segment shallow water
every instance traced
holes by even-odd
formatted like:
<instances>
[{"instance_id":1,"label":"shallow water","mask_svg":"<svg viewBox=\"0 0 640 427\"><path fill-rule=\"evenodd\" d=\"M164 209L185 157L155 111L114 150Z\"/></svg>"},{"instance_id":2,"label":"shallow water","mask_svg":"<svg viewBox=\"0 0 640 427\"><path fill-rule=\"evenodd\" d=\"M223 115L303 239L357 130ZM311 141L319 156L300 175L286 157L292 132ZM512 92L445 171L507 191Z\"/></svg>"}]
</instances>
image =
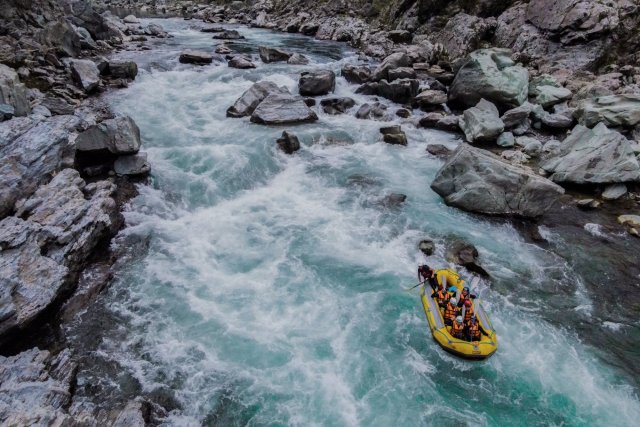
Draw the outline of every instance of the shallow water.
<instances>
[{"instance_id":1,"label":"shallow water","mask_svg":"<svg viewBox=\"0 0 640 427\"><path fill-rule=\"evenodd\" d=\"M324 426L415 425L635 425L640 409L634 382L625 378L624 371L605 363L602 352L615 360L615 348L608 351L580 339L578 325L592 321L594 301L579 276L562 256L526 242L512 226L448 208L428 186L441 163L425 154L426 143L458 144L455 135L403 125L409 139L408 147L390 146L379 141L380 122L323 114L317 123L279 128L251 124L248 119L226 119L225 110L254 82L266 78L296 91L299 71L323 66L338 71L343 63L357 60L354 52L343 45L256 29L238 28L248 39L235 44L252 53L260 43L308 54L312 65L261 64L254 70L234 70L225 65L196 67L176 63L180 49L212 47L211 35L198 32L194 21L167 20L159 22L176 37L156 43L152 51L119 54L135 58L144 69L130 88L111 94L109 100L117 111L131 115L139 125L153 169L153 186L143 186L125 214L128 226L117 239L121 247L144 240L147 250L134 246L128 262L119 265L113 285L101 301L115 321L96 336L95 366L80 371L80 392L86 383L94 384L93 392L108 401L109 393L141 393L148 396L170 395L175 408L165 421L167 425L320 425ZM426 261L437 268L449 267L444 258L444 242L456 236L475 244L493 280L482 282L480 290L499 337L499 351L486 362L465 362L447 354L432 342L418 296L402 290L416 282L416 265L426 260L415 246L425 236L437 241L437 253ZM278 152L274 141L285 128L299 135L303 148L291 157ZM352 94L355 87L338 77L336 96L351 96L360 104L371 98ZM407 201L401 208L388 208L379 201L391 192L407 194ZM626 325L602 324L605 334L622 333ZM602 233L597 226L589 226L585 233Z\"/></svg>"}]
</instances>

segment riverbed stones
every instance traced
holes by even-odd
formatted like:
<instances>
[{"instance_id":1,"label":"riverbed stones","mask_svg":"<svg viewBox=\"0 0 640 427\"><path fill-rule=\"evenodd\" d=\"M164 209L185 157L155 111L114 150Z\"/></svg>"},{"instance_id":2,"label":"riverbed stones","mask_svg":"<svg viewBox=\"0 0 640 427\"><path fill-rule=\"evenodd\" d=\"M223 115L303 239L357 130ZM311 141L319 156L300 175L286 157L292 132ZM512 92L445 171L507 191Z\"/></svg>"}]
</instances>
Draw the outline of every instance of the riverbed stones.
<instances>
[{"instance_id":1,"label":"riverbed stones","mask_svg":"<svg viewBox=\"0 0 640 427\"><path fill-rule=\"evenodd\" d=\"M590 128L601 121L608 126L616 127L619 126L632 127L640 124L640 95L634 94L627 94L623 95L616 95L600 96L582 101L575 113L579 123Z\"/></svg>"},{"instance_id":2,"label":"riverbed stones","mask_svg":"<svg viewBox=\"0 0 640 427\"><path fill-rule=\"evenodd\" d=\"M259 55L263 63L282 62L286 62L292 55L292 54L279 49L266 46L259 46Z\"/></svg>"},{"instance_id":3,"label":"riverbed stones","mask_svg":"<svg viewBox=\"0 0 640 427\"><path fill-rule=\"evenodd\" d=\"M325 95L331 92L335 89L335 73L330 70L318 70L314 71L310 71L301 73L299 81L299 92L301 96L316 96Z\"/></svg>"},{"instance_id":4,"label":"riverbed stones","mask_svg":"<svg viewBox=\"0 0 640 427\"><path fill-rule=\"evenodd\" d=\"M552 157L541 164L542 168L552 175L550 177L554 182L578 184L607 184L640 181L640 167L637 159L628 140L618 132L608 129L603 122L591 129L578 124L555 152Z\"/></svg>"},{"instance_id":5,"label":"riverbed stones","mask_svg":"<svg viewBox=\"0 0 640 427\"><path fill-rule=\"evenodd\" d=\"M283 131L282 136L276 140L278 146L284 153L288 154L292 154L300 149L300 144L299 140L297 136L287 131Z\"/></svg>"},{"instance_id":6,"label":"riverbed stones","mask_svg":"<svg viewBox=\"0 0 640 427\"><path fill-rule=\"evenodd\" d=\"M208 52L192 49L186 49L180 54L179 61L181 63L193 64L200 65L205 65L213 63L213 56Z\"/></svg>"},{"instance_id":7,"label":"riverbed stones","mask_svg":"<svg viewBox=\"0 0 640 427\"><path fill-rule=\"evenodd\" d=\"M503 122L506 129L511 129L520 126L524 121L528 119L533 109L533 105L527 102L517 107L508 110L502 115L501 119Z\"/></svg>"},{"instance_id":8,"label":"riverbed stones","mask_svg":"<svg viewBox=\"0 0 640 427\"><path fill-rule=\"evenodd\" d=\"M310 122L318 119L317 115L307 106L302 97L292 95L285 93L271 93L259 104L252 114L250 120L255 123L271 125Z\"/></svg>"},{"instance_id":9,"label":"riverbed stones","mask_svg":"<svg viewBox=\"0 0 640 427\"><path fill-rule=\"evenodd\" d=\"M274 83L270 81L262 81L255 83L239 97L234 104L234 105L228 108L226 113L227 117L233 117L237 118L251 115L259 104L271 93L288 93L287 90L279 87Z\"/></svg>"},{"instance_id":10,"label":"riverbed stones","mask_svg":"<svg viewBox=\"0 0 640 427\"><path fill-rule=\"evenodd\" d=\"M560 186L526 169L509 164L493 154L466 144L460 144L437 173L431 188L443 198L447 204L468 211L491 215L502 215L526 217L539 217L565 192Z\"/></svg>"},{"instance_id":11,"label":"riverbed stones","mask_svg":"<svg viewBox=\"0 0 640 427\"><path fill-rule=\"evenodd\" d=\"M407 141L406 134L402 131L401 126L397 125L380 128L380 132L383 136L383 140L387 143L393 145L402 145L407 146Z\"/></svg>"},{"instance_id":12,"label":"riverbed stones","mask_svg":"<svg viewBox=\"0 0 640 427\"><path fill-rule=\"evenodd\" d=\"M342 114L351 108L355 106L356 102L352 98L346 97L340 98L331 98L323 99L320 103L325 113L332 115Z\"/></svg>"},{"instance_id":13,"label":"riverbed stones","mask_svg":"<svg viewBox=\"0 0 640 427\"><path fill-rule=\"evenodd\" d=\"M18 116L24 116L30 113L30 106L27 98L27 94L25 85L21 83L17 73L11 68L3 64L0 64L0 104L5 104L14 108L13 115ZM8 114L8 110L5 107L5 114Z\"/></svg>"},{"instance_id":14,"label":"riverbed stones","mask_svg":"<svg viewBox=\"0 0 640 427\"><path fill-rule=\"evenodd\" d=\"M115 155L133 154L137 153L140 147L140 130L132 118L128 116L121 116L111 119L107 119L100 123L91 126L77 136L75 146L77 151L93 151L106 150Z\"/></svg>"},{"instance_id":15,"label":"riverbed stones","mask_svg":"<svg viewBox=\"0 0 640 427\"><path fill-rule=\"evenodd\" d=\"M76 59L71 61L71 72L73 78L76 82L86 93L90 93L96 90L100 82L100 71L94 62L89 60L82 60Z\"/></svg>"},{"instance_id":16,"label":"riverbed stones","mask_svg":"<svg viewBox=\"0 0 640 427\"><path fill-rule=\"evenodd\" d=\"M341 75L350 83L356 83L360 84L369 81L371 77L372 71L370 67L363 65L346 64L342 67L341 71Z\"/></svg>"},{"instance_id":17,"label":"riverbed stones","mask_svg":"<svg viewBox=\"0 0 640 427\"><path fill-rule=\"evenodd\" d=\"M494 140L500 136L504 130L504 124L500 118L498 109L490 102L482 98L476 105L464 111L462 116L459 121L459 126L465 134L467 141L472 142L489 141Z\"/></svg>"},{"instance_id":18,"label":"riverbed stones","mask_svg":"<svg viewBox=\"0 0 640 427\"><path fill-rule=\"evenodd\" d=\"M477 50L471 53L468 59L457 73L448 93L450 103L466 106L474 106L483 98L503 107L515 107L521 105L527 100L528 90L528 71L523 67L515 63L510 57L511 52L507 49L493 48Z\"/></svg>"}]
</instances>

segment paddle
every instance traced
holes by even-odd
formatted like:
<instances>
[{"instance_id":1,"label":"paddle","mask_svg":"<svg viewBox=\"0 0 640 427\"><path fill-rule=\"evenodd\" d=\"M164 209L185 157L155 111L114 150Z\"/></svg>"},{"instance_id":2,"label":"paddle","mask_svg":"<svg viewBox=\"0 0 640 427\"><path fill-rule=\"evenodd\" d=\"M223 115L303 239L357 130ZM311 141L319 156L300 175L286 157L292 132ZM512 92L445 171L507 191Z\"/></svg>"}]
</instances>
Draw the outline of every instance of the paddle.
<instances>
[{"instance_id":1,"label":"paddle","mask_svg":"<svg viewBox=\"0 0 640 427\"><path fill-rule=\"evenodd\" d=\"M421 282L416 285L411 287L412 288L407 288L403 290L407 291L411 291L419 286L424 284L427 281L425 280Z\"/></svg>"}]
</instances>

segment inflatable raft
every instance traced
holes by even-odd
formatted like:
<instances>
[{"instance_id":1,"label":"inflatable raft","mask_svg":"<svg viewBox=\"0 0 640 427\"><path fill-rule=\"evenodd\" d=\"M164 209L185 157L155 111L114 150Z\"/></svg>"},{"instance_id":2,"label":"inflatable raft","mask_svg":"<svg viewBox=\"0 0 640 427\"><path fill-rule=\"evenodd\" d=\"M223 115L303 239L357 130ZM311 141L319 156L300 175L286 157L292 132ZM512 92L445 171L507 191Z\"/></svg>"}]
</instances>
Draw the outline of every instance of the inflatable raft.
<instances>
[{"instance_id":1,"label":"inflatable raft","mask_svg":"<svg viewBox=\"0 0 640 427\"><path fill-rule=\"evenodd\" d=\"M443 315L435 298L431 297L432 289L428 286L423 286L421 297L423 306L434 340L445 350L457 356L468 359L480 360L485 359L494 354L497 349L497 337L490 322L489 318L482 307L480 300L477 298L473 300L473 304L476 317L480 325L488 335L481 334L481 340L471 342L453 337L449 331L451 327L445 326ZM453 286L458 290L457 295L462 291L465 282L459 277L457 273L451 270L436 270L437 282L443 284L447 290Z\"/></svg>"}]
</instances>

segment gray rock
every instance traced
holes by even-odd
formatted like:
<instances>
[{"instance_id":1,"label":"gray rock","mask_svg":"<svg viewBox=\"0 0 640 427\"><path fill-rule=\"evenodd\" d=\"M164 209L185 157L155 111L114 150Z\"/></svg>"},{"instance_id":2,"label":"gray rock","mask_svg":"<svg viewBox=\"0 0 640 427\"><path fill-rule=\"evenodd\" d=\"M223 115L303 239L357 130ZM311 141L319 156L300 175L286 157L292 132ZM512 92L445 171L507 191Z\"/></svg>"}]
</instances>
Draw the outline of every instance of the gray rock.
<instances>
[{"instance_id":1,"label":"gray rock","mask_svg":"<svg viewBox=\"0 0 640 427\"><path fill-rule=\"evenodd\" d=\"M563 114L546 114L542 116L541 122L546 126L553 129L567 129L571 127L574 121L572 117L569 117Z\"/></svg>"},{"instance_id":2,"label":"gray rock","mask_svg":"<svg viewBox=\"0 0 640 427\"><path fill-rule=\"evenodd\" d=\"M284 62L288 61L292 54L279 49L265 46L259 46L259 55L261 59L264 63L280 62Z\"/></svg>"},{"instance_id":3,"label":"gray rock","mask_svg":"<svg viewBox=\"0 0 640 427\"><path fill-rule=\"evenodd\" d=\"M409 67L400 67L398 68L392 69L388 71L388 81L390 82L399 79L406 79L404 78L412 79L416 79L416 73L414 69Z\"/></svg>"},{"instance_id":4,"label":"gray rock","mask_svg":"<svg viewBox=\"0 0 640 427\"><path fill-rule=\"evenodd\" d=\"M140 147L140 131L133 119L127 116L122 116L112 119L108 119L98 124L91 126L77 136L75 147L79 151L88 151L107 150L112 153L120 155L137 153Z\"/></svg>"},{"instance_id":5,"label":"gray rock","mask_svg":"<svg viewBox=\"0 0 640 427\"><path fill-rule=\"evenodd\" d=\"M401 207L401 205L405 203L407 196L403 194L399 193L390 193L390 194L381 199L378 203L386 208L393 209Z\"/></svg>"},{"instance_id":6,"label":"gray rock","mask_svg":"<svg viewBox=\"0 0 640 427\"><path fill-rule=\"evenodd\" d=\"M331 115L335 115L345 113L349 109L353 107L356 104L354 99L347 97L342 98L331 98L323 99L320 103L322 107L324 112Z\"/></svg>"},{"instance_id":7,"label":"gray rock","mask_svg":"<svg viewBox=\"0 0 640 427\"><path fill-rule=\"evenodd\" d=\"M440 120L445 117L443 113L437 112L429 112L422 117L420 118L419 123L420 127L428 128L432 128L435 127L436 123Z\"/></svg>"},{"instance_id":8,"label":"gray rock","mask_svg":"<svg viewBox=\"0 0 640 427\"><path fill-rule=\"evenodd\" d=\"M296 135L286 131L283 131L281 138L277 139L277 144L280 149L287 154L292 154L300 149L300 144L299 140Z\"/></svg>"},{"instance_id":9,"label":"gray rock","mask_svg":"<svg viewBox=\"0 0 640 427\"><path fill-rule=\"evenodd\" d=\"M412 39L412 33L406 30L393 30L388 32L387 37L395 43L410 43Z\"/></svg>"},{"instance_id":10,"label":"gray rock","mask_svg":"<svg viewBox=\"0 0 640 427\"><path fill-rule=\"evenodd\" d=\"M6 104L0 104L0 122L7 120L9 120L14 117L15 113L15 109L13 106Z\"/></svg>"},{"instance_id":11,"label":"gray rock","mask_svg":"<svg viewBox=\"0 0 640 427\"><path fill-rule=\"evenodd\" d=\"M398 79L389 83L385 79L377 83L377 90L376 94L397 103L404 104L410 103L418 94L419 81L414 79Z\"/></svg>"},{"instance_id":12,"label":"gray rock","mask_svg":"<svg viewBox=\"0 0 640 427\"><path fill-rule=\"evenodd\" d=\"M589 127L593 126L600 122L612 127L621 126L625 126L632 127L640 124L640 95L617 95L601 96L594 98L585 100L580 103L576 113L579 123Z\"/></svg>"},{"instance_id":13,"label":"gray rock","mask_svg":"<svg viewBox=\"0 0 640 427\"><path fill-rule=\"evenodd\" d=\"M602 203L598 201L590 198L586 199L582 199L577 201L576 204L578 208L585 210L596 209L600 207Z\"/></svg>"},{"instance_id":14,"label":"gray rock","mask_svg":"<svg viewBox=\"0 0 640 427\"><path fill-rule=\"evenodd\" d=\"M426 148L426 151L430 154L437 157L441 157L445 158L452 154L452 150L441 144L428 144Z\"/></svg>"},{"instance_id":15,"label":"gray rock","mask_svg":"<svg viewBox=\"0 0 640 427\"><path fill-rule=\"evenodd\" d=\"M409 56L402 52L398 52L390 55L386 57L373 73L371 80L375 81L379 81L384 79L388 81L389 79L389 70L391 70L402 67L411 67L411 61Z\"/></svg>"},{"instance_id":16,"label":"gray rock","mask_svg":"<svg viewBox=\"0 0 640 427\"><path fill-rule=\"evenodd\" d=\"M192 49L186 49L180 54L179 59L179 63L185 63L201 65L211 64L213 61L213 56L208 52Z\"/></svg>"},{"instance_id":17,"label":"gray rock","mask_svg":"<svg viewBox=\"0 0 640 427\"><path fill-rule=\"evenodd\" d=\"M108 66L108 71L111 76L115 78L122 78L132 80L134 80L138 73L138 68L136 63L132 61L109 61Z\"/></svg>"},{"instance_id":18,"label":"gray rock","mask_svg":"<svg viewBox=\"0 0 640 427\"><path fill-rule=\"evenodd\" d=\"M395 126L391 126L380 128L380 131L383 136L383 140L387 143L393 145L402 145L407 146L407 141L406 134L402 131L400 126L396 125Z\"/></svg>"},{"instance_id":19,"label":"gray rock","mask_svg":"<svg viewBox=\"0 0 640 427\"><path fill-rule=\"evenodd\" d=\"M449 91L449 101L453 103L468 106L474 105L483 98L496 104L507 107L513 107L521 105L527 100L528 90L528 73L526 69L510 60L510 51L506 49L491 48L478 50L470 54L469 58L457 73Z\"/></svg>"},{"instance_id":20,"label":"gray rock","mask_svg":"<svg viewBox=\"0 0 640 427\"><path fill-rule=\"evenodd\" d=\"M76 59L71 61L71 70L73 79L75 80L86 93L90 93L97 89L100 82L100 71L94 62L89 60L80 60Z\"/></svg>"},{"instance_id":21,"label":"gray rock","mask_svg":"<svg viewBox=\"0 0 640 427\"><path fill-rule=\"evenodd\" d=\"M283 93L271 93L259 104L252 114L250 120L255 123L266 124L280 124L299 123L315 121L318 119L317 115L309 108L301 97Z\"/></svg>"},{"instance_id":22,"label":"gray rock","mask_svg":"<svg viewBox=\"0 0 640 427\"><path fill-rule=\"evenodd\" d=\"M437 121L435 125L436 129L448 131L456 131L460 130L459 124L461 116L452 115L448 115Z\"/></svg>"},{"instance_id":23,"label":"gray rock","mask_svg":"<svg viewBox=\"0 0 640 427\"><path fill-rule=\"evenodd\" d=\"M75 107L74 105L68 103L65 99L51 96L48 96L43 99L41 106L42 105L47 108L51 113L59 115L70 115L74 113Z\"/></svg>"},{"instance_id":24,"label":"gray rock","mask_svg":"<svg viewBox=\"0 0 640 427\"><path fill-rule=\"evenodd\" d=\"M488 141L496 139L504 130L504 124L500 118L498 110L491 102L481 99L475 107L472 107L464 111L463 115L460 119L459 124L469 142Z\"/></svg>"},{"instance_id":25,"label":"gray rock","mask_svg":"<svg viewBox=\"0 0 640 427\"><path fill-rule=\"evenodd\" d=\"M238 31L234 30L225 30L221 32L219 32L214 34L213 38L215 39L228 40L233 40L244 39L245 37L241 35Z\"/></svg>"},{"instance_id":26,"label":"gray rock","mask_svg":"<svg viewBox=\"0 0 640 427\"><path fill-rule=\"evenodd\" d=\"M437 173L431 187L437 193L442 196L447 204L469 211L492 215L512 215L526 217L536 217L541 215L565 192L560 186L525 169L506 163L493 154L466 144L461 144Z\"/></svg>"},{"instance_id":27,"label":"gray rock","mask_svg":"<svg viewBox=\"0 0 640 427\"><path fill-rule=\"evenodd\" d=\"M148 403L140 400L136 400L128 403L124 409L120 413L114 422L111 427L145 427L148 425L145 419L145 414L149 413Z\"/></svg>"},{"instance_id":28,"label":"gray rock","mask_svg":"<svg viewBox=\"0 0 640 427\"><path fill-rule=\"evenodd\" d=\"M114 172L119 175L126 175L130 176L141 175L145 175L149 173L151 169L149 162L147 160L147 153L141 152L136 154L126 155L122 155L117 158L114 163Z\"/></svg>"},{"instance_id":29,"label":"gray rock","mask_svg":"<svg viewBox=\"0 0 640 427\"><path fill-rule=\"evenodd\" d=\"M295 53L291 55L287 61L288 64L293 65L304 65L309 64L309 59L305 56L301 54Z\"/></svg>"},{"instance_id":30,"label":"gray rock","mask_svg":"<svg viewBox=\"0 0 640 427\"><path fill-rule=\"evenodd\" d=\"M453 263L464 267L471 271L486 277L489 276L485 269L480 266L478 258L479 254L475 246L461 240L454 240L447 243L445 256L446 260Z\"/></svg>"},{"instance_id":31,"label":"gray rock","mask_svg":"<svg viewBox=\"0 0 640 427\"><path fill-rule=\"evenodd\" d=\"M255 83L246 91L242 95L234 104L234 105L228 108L226 114L229 117L242 117L251 115L259 104L271 93L287 93L289 92L279 87L275 83L268 81L262 81Z\"/></svg>"},{"instance_id":32,"label":"gray rock","mask_svg":"<svg viewBox=\"0 0 640 427\"><path fill-rule=\"evenodd\" d=\"M557 87L549 85L544 85L542 86L537 86L536 89L537 93L535 101L545 109L562 102L571 98L572 94L570 90L562 87Z\"/></svg>"},{"instance_id":33,"label":"gray rock","mask_svg":"<svg viewBox=\"0 0 640 427\"><path fill-rule=\"evenodd\" d=\"M348 82L361 84L366 82L370 80L372 72L370 68L364 65L360 65L346 64L341 68L341 74Z\"/></svg>"},{"instance_id":34,"label":"gray rock","mask_svg":"<svg viewBox=\"0 0 640 427\"><path fill-rule=\"evenodd\" d=\"M358 110L355 115L356 118L361 119L368 119L383 120L387 119L387 106L378 102L371 105L367 103L363 104Z\"/></svg>"},{"instance_id":35,"label":"gray rock","mask_svg":"<svg viewBox=\"0 0 640 427\"><path fill-rule=\"evenodd\" d=\"M553 139L548 141L543 145L543 152L548 153L552 153L554 152L560 147L561 143L560 141Z\"/></svg>"},{"instance_id":36,"label":"gray rock","mask_svg":"<svg viewBox=\"0 0 640 427\"><path fill-rule=\"evenodd\" d=\"M530 97L536 97L540 94L539 87L542 86L550 86L560 88L561 86L554 77L548 74L542 74L530 79L528 92Z\"/></svg>"},{"instance_id":37,"label":"gray rock","mask_svg":"<svg viewBox=\"0 0 640 427\"><path fill-rule=\"evenodd\" d=\"M0 123L0 193L0 219L13 209L15 203L18 199L27 197L33 193L39 185L46 181L50 176L64 167L73 164L72 133L80 121L76 116L65 116L17 118Z\"/></svg>"},{"instance_id":38,"label":"gray rock","mask_svg":"<svg viewBox=\"0 0 640 427\"><path fill-rule=\"evenodd\" d=\"M497 145L504 148L509 148L514 146L515 144L515 138L512 132L504 132L498 137L497 141Z\"/></svg>"},{"instance_id":39,"label":"gray rock","mask_svg":"<svg viewBox=\"0 0 640 427\"><path fill-rule=\"evenodd\" d=\"M627 193L627 188L625 184L622 183L610 185L606 187L602 194L602 198L609 201L619 199Z\"/></svg>"},{"instance_id":40,"label":"gray rock","mask_svg":"<svg viewBox=\"0 0 640 427\"><path fill-rule=\"evenodd\" d=\"M122 20L126 23L131 24L136 24L140 22L136 16L132 15L128 15Z\"/></svg>"},{"instance_id":41,"label":"gray rock","mask_svg":"<svg viewBox=\"0 0 640 427\"><path fill-rule=\"evenodd\" d=\"M65 409L70 406L77 368L77 363L72 360L70 350L65 349L56 355L52 355L49 351L33 348L9 357L0 356L0 394L2 398L0 405L0 419L5 425L22 426L52 426L65 425L71 421Z\"/></svg>"},{"instance_id":42,"label":"gray rock","mask_svg":"<svg viewBox=\"0 0 640 427\"><path fill-rule=\"evenodd\" d=\"M495 19L485 19L464 13L458 13L447 21L446 25L443 30L435 34L432 40L441 44L445 49L450 60L454 60L462 58L472 51L480 47L481 42L489 37L491 32L496 27Z\"/></svg>"},{"instance_id":43,"label":"gray rock","mask_svg":"<svg viewBox=\"0 0 640 427\"><path fill-rule=\"evenodd\" d=\"M299 93L303 96L314 96L325 95L331 92L335 89L335 72L328 70L316 70L318 71L302 72L299 81Z\"/></svg>"},{"instance_id":44,"label":"gray rock","mask_svg":"<svg viewBox=\"0 0 640 427\"><path fill-rule=\"evenodd\" d=\"M54 49L64 56L68 56L73 57L78 56L81 52L81 37L71 24L63 19L47 23L40 33L38 39L43 45Z\"/></svg>"},{"instance_id":45,"label":"gray rock","mask_svg":"<svg viewBox=\"0 0 640 427\"><path fill-rule=\"evenodd\" d=\"M27 96L26 87L22 84L20 82L18 75L14 70L3 64L0 64L0 104L6 104L14 108L14 115L19 116L25 116L31 112Z\"/></svg>"},{"instance_id":46,"label":"gray rock","mask_svg":"<svg viewBox=\"0 0 640 427\"><path fill-rule=\"evenodd\" d=\"M426 256L432 256L435 250L435 245L433 241L431 240L425 239L421 241L420 241L418 245L418 249Z\"/></svg>"},{"instance_id":47,"label":"gray rock","mask_svg":"<svg viewBox=\"0 0 640 427\"><path fill-rule=\"evenodd\" d=\"M538 157L542 151L543 146L541 142L533 138L531 138L532 140L526 143L523 148L524 153L531 157Z\"/></svg>"},{"instance_id":48,"label":"gray rock","mask_svg":"<svg viewBox=\"0 0 640 427\"><path fill-rule=\"evenodd\" d=\"M249 69L256 68L256 66L249 58L244 55L234 55L228 62L228 66L232 68L245 69Z\"/></svg>"},{"instance_id":49,"label":"gray rock","mask_svg":"<svg viewBox=\"0 0 640 427\"><path fill-rule=\"evenodd\" d=\"M505 112L501 118L504 124L506 129L511 129L521 125L523 121L527 119L530 115L533 109L533 105L527 102L524 103L524 104L518 107L509 110Z\"/></svg>"},{"instance_id":50,"label":"gray rock","mask_svg":"<svg viewBox=\"0 0 640 427\"><path fill-rule=\"evenodd\" d=\"M447 96L445 92L438 90L432 90L428 89L421 92L415 97L414 102L422 107L431 108L435 106L439 106L447 102Z\"/></svg>"},{"instance_id":51,"label":"gray rock","mask_svg":"<svg viewBox=\"0 0 640 427\"><path fill-rule=\"evenodd\" d=\"M552 174L550 178L554 181L578 184L609 184L636 181L640 181L640 167L629 142L623 135L606 127L603 122L591 129L578 124L564 141L554 155L540 165L544 170Z\"/></svg>"}]
</instances>

